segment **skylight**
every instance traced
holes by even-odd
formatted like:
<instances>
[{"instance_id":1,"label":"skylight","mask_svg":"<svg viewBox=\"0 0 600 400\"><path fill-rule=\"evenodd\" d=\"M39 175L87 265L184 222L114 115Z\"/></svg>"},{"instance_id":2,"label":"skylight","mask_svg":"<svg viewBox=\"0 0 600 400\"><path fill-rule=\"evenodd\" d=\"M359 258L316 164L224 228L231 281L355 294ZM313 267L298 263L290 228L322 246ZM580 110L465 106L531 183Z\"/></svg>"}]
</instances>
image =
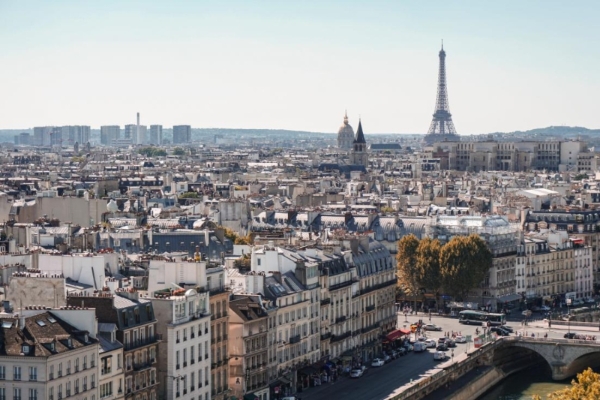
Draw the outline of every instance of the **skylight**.
<instances>
[{"instance_id":1,"label":"skylight","mask_svg":"<svg viewBox=\"0 0 600 400\"><path fill-rule=\"evenodd\" d=\"M3 321L2 324L2 328L6 328L7 329L11 328L13 323L11 322L13 321Z\"/></svg>"},{"instance_id":2,"label":"skylight","mask_svg":"<svg viewBox=\"0 0 600 400\"><path fill-rule=\"evenodd\" d=\"M57 319L52 318L54 317L48 316L47 318L49 322L54 323L58 322L55 320Z\"/></svg>"},{"instance_id":3,"label":"skylight","mask_svg":"<svg viewBox=\"0 0 600 400\"><path fill-rule=\"evenodd\" d=\"M41 320L37 320L36 323L40 326L46 326L46 323L45 322Z\"/></svg>"}]
</instances>

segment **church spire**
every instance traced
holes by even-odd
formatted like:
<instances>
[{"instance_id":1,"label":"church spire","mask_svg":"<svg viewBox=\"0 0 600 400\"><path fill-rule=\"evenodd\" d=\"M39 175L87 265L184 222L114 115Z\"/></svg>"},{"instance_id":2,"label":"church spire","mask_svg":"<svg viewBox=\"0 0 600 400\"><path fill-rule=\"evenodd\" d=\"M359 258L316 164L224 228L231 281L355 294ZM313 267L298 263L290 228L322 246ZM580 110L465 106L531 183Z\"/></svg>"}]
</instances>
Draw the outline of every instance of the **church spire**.
<instances>
[{"instance_id":1,"label":"church spire","mask_svg":"<svg viewBox=\"0 0 600 400\"><path fill-rule=\"evenodd\" d=\"M348 124L348 123L347 108L345 111L344 120L344 124Z\"/></svg>"},{"instance_id":2,"label":"church spire","mask_svg":"<svg viewBox=\"0 0 600 400\"><path fill-rule=\"evenodd\" d=\"M355 143L362 143L366 144L366 141L363 133L362 126L360 118L359 119L359 124L357 130L356 136Z\"/></svg>"}]
</instances>

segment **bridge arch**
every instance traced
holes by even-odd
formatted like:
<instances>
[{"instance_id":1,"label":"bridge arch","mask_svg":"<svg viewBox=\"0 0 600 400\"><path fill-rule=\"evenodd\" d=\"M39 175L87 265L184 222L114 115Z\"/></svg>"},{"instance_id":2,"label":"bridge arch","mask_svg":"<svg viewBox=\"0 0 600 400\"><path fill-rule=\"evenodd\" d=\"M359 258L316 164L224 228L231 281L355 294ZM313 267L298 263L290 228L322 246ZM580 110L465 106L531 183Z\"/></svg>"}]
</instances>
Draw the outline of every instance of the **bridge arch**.
<instances>
[{"instance_id":1,"label":"bridge arch","mask_svg":"<svg viewBox=\"0 0 600 400\"><path fill-rule=\"evenodd\" d=\"M570 340L556 339L512 338L504 343L509 347L526 349L536 353L545 359L552 371L552 378L555 380L563 380L573 376L588 366L596 366L600 365L600 345L594 342L576 341Z\"/></svg>"}]
</instances>

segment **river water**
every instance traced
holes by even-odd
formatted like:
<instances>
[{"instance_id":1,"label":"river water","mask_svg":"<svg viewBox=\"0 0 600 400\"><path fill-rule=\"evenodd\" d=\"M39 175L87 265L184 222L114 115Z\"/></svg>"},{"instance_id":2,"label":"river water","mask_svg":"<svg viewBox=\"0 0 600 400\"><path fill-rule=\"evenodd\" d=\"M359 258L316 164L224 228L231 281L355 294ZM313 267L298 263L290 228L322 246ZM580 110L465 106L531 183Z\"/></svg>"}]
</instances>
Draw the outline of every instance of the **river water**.
<instances>
[{"instance_id":1,"label":"river water","mask_svg":"<svg viewBox=\"0 0 600 400\"><path fill-rule=\"evenodd\" d=\"M564 381L553 381L549 370L542 365L538 367L519 372L510 376L506 379L483 395L477 400L531 400L534 394L540 395L543 400L547 399L547 395L553 392L564 388L570 384L572 378Z\"/></svg>"}]
</instances>

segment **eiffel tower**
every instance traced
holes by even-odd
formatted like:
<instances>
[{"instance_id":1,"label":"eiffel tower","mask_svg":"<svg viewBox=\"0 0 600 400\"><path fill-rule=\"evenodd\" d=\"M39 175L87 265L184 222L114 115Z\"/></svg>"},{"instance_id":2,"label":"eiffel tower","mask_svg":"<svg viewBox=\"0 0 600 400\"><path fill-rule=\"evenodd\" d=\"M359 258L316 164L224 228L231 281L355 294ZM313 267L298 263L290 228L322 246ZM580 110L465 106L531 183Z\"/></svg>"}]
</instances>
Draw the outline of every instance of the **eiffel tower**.
<instances>
[{"instance_id":1,"label":"eiffel tower","mask_svg":"<svg viewBox=\"0 0 600 400\"><path fill-rule=\"evenodd\" d=\"M446 75L445 62L446 54L443 48L443 41L442 47L439 53L439 67L438 84L436 106L432 121L427 134L424 139L425 145L430 145L435 142L448 141L460 141L460 138L456 132L449 109L446 79Z\"/></svg>"}]
</instances>

